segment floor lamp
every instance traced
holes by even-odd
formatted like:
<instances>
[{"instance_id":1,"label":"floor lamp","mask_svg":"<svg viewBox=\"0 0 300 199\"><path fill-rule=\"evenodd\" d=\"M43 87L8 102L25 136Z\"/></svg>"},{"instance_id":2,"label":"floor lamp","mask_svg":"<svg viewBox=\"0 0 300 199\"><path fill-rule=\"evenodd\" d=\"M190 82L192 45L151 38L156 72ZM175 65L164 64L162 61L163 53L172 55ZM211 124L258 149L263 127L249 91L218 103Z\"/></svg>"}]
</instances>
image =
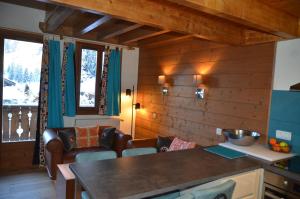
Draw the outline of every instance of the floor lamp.
<instances>
[{"instance_id":1,"label":"floor lamp","mask_svg":"<svg viewBox=\"0 0 300 199\"><path fill-rule=\"evenodd\" d=\"M132 96L131 111L131 130L130 135L133 136L133 121L134 109L138 110L139 109L141 108L140 103L134 103L135 89L134 84L131 91L131 89L126 89L126 96Z\"/></svg>"}]
</instances>

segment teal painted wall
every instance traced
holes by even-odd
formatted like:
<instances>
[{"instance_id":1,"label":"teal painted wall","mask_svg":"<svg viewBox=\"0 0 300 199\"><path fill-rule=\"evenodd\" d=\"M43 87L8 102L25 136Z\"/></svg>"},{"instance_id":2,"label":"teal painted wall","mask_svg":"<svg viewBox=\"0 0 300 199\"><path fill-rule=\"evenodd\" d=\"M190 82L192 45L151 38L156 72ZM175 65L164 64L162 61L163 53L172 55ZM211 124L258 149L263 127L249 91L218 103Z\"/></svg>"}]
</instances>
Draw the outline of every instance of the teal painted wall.
<instances>
[{"instance_id":1,"label":"teal painted wall","mask_svg":"<svg viewBox=\"0 0 300 199\"><path fill-rule=\"evenodd\" d=\"M270 116L269 128L268 137L276 137L276 130L279 130L292 132L292 139L290 143L292 146L292 151L295 153L300 154L300 92L283 91L273 90L272 93L271 103Z\"/></svg>"}]
</instances>

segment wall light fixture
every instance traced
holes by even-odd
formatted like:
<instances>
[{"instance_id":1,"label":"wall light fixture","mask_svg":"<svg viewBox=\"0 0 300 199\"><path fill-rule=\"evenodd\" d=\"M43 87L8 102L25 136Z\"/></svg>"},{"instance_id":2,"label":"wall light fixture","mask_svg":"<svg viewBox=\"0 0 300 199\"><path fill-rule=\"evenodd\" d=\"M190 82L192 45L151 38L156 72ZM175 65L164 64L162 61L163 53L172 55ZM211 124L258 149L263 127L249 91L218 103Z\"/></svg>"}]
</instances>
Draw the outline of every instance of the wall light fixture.
<instances>
[{"instance_id":1,"label":"wall light fixture","mask_svg":"<svg viewBox=\"0 0 300 199\"><path fill-rule=\"evenodd\" d=\"M204 99L205 93L205 89L203 87L203 79L202 75L194 75L194 76L193 80L196 86L196 89L195 94L196 98L202 100L200 99Z\"/></svg>"},{"instance_id":2,"label":"wall light fixture","mask_svg":"<svg viewBox=\"0 0 300 199\"><path fill-rule=\"evenodd\" d=\"M166 76L165 75L161 75L159 76L158 77L158 84L161 85L162 85L162 91L161 89L163 96L164 94L164 96L168 94L168 88L166 84Z\"/></svg>"}]
</instances>

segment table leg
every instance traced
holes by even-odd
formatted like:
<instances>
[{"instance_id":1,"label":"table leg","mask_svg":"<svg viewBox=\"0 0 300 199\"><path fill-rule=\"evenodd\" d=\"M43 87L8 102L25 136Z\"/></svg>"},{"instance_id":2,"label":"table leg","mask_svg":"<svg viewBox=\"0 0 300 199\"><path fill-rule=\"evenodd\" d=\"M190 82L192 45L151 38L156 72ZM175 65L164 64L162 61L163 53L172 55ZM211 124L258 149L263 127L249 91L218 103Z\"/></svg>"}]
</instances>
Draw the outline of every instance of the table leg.
<instances>
[{"instance_id":1,"label":"table leg","mask_svg":"<svg viewBox=\"0 0 300 199\"><path fill-rule=\"evenodd\" d=\"M81 199L81 195L82 189L81 185L76 177L75 182L75 198L73 199Z\"/></svg>"}]
</instances>

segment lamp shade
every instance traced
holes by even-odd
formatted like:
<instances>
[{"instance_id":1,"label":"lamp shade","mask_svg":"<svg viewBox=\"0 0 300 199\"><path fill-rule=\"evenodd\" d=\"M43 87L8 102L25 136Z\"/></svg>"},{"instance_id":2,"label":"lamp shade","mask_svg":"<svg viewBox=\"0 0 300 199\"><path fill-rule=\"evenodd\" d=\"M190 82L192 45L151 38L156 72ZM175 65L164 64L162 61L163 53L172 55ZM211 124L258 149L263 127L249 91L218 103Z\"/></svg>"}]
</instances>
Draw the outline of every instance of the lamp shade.
<instances>
[{"instance_id":1,"label":"lamp shade","mask_svg":"<svg viewBox=\"0 0 300 199\"><path fill-rule=\"evenodd\" d=\"M126 89L126 96L131 96L131 89Z\"/></svg>"},{"instance_id":2,"label":"lamp shade","mask_svg":"<svg viewBox=\"0 0 300 199\"><path fill-rule=\"evenodd\" d=\"M159 76L158 77L158 84L162 85L165 84L166 80L165 75L161 75Z\"/></svg>"},{"instance_id":3,"label":"lamp shade","mask_svg":"<svg viewBox=\"0 0 300 199\"><path fill-rule=\"evenodd\" d=\"M135 109L140 109L141 107L140 103L136 103L135 105Z\"/></svg>"},{"instance_id":4,"label":"lamp shade","mask_svg":"<svg viewBox=\"0 0 300 199\"><path fill-rule=\"evenodd\" d=\"M202 75L196 74L198 75L194 75L193 78L193 80L194 84L198 85L202 83Z\"/></svg>"}]
</instances>

